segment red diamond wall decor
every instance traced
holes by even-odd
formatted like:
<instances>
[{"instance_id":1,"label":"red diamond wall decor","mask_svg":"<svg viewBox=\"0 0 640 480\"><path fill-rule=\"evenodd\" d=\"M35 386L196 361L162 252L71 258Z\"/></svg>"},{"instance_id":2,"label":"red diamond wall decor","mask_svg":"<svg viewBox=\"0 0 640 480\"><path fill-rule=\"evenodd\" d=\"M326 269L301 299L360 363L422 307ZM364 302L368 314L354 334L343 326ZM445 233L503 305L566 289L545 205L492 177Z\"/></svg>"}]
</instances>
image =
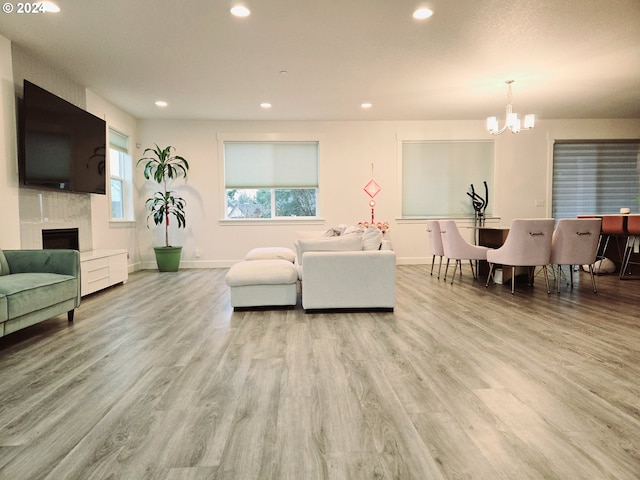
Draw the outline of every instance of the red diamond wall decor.
<instances>
[{"instance_id":1,"label":"red diamond wall decor","mask_svg":"<svg viewBox=\"0 0 640 480\"><path fill-rule=\"evenodd\" d=\"M375 197L381 190L381 187L377 183L376 181L372 179L365 185L364 190L371 198Z\"/></svg>"}]
</instances>

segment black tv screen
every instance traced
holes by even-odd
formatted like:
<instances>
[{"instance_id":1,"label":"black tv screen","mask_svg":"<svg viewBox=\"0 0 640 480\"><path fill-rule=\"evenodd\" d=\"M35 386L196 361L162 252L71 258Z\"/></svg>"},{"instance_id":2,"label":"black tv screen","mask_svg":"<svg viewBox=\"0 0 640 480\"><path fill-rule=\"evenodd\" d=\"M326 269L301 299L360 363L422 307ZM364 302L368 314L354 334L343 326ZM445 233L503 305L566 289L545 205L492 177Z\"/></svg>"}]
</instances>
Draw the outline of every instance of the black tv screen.
<instances>
[{"instance_id":1,"label":"black tv screen","mask_svg":"<svg viewBox=\"0 0 640 480\"><path fill-rule=\"evenodd\" d=\"M20 118L20 145L19 158L21 183L28 187L101 194L106 194L106 176L105 172L106 150L106 122L101 119L32 83L24 80L24 94L19 114Z\"/></svg>"}]
</instances>

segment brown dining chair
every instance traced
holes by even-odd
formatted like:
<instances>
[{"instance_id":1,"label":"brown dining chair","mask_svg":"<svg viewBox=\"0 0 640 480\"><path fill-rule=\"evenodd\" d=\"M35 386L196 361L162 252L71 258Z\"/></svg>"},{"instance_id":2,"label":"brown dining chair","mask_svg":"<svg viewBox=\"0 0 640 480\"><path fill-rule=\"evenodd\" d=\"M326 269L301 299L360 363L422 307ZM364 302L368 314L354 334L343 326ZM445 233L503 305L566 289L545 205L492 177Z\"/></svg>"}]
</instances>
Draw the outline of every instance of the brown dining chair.
<instances>
[{"instance_id":1,"label":"brown dining chair","mask_svg":"<svg viewBox=\"0 0 640 480\"><path fill-rule=\"evenodd\" d=\"M626 232L628 236L625 247L625 251L623 257L622 266L620 272L620 278L623 279L629 267L633 262L630 261L632 255L636 244L640 244L640 214L627 215L627 225Z\"/></svg>"},{"instance_id":2,"label":"brown dining chair","mask_svg":"<svg viewBox=\"0 0 640 480\"><path fill-rule=\"evenodd\" d=\"M598 258L602 259L606 258L606 253L612 238L616 238L616 244L618 248L619 258L623 261L623 254L617 239L621 237L626 241L628 235L626 229L626 215L603 215L602 217L601 242L603 238L605 242L602 252ZM595 273L599 273L597 268Z\"/></svg>"}]
</instances>

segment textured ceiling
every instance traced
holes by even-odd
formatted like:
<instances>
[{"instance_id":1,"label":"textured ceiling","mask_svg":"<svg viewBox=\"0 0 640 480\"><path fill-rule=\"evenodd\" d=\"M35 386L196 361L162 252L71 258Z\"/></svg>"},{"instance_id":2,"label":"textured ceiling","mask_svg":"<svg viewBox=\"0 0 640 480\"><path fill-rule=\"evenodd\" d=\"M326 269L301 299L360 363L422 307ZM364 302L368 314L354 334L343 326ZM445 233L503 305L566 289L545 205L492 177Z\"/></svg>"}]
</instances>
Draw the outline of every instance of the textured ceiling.
<instances>
[{"instance_id":1,"label":"textured ceiling","mask_svg":"<svg viewBox=\"0 0 640 480\"><path fill-rule=\"evenodd\" d=\"M0 14L0 34L51 64L77 82L138 118L222 119L235 120L422 120L481 119L494 114L503 120L506 95L505 79L514 79L514 111L535 114L540 118L640 118L640 0L432 0L425 3L436 12L429 20L417 21L410 16L420 1L394 0L247 0L252 15L243 19L229 15L230 1L206 0L173 1L89 0L58 0L61 14ZM158 98L169 102L169 108L159 109L153 105ZM371 102L374 107L366 111L360 108L362 102ZM269 101L274 107L264 111L258 105Z\"/></svg>"}]
</instances>

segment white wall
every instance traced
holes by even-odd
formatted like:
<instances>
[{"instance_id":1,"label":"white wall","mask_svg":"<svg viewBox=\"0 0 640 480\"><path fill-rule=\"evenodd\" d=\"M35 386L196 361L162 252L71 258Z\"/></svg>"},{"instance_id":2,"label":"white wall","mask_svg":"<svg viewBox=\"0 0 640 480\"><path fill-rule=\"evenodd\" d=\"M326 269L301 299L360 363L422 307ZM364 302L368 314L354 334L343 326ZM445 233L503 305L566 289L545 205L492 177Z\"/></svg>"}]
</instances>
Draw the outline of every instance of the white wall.
<instances>
[{"instance_id":1,"label":"white wall","mask_svg":"<svg viewBox=\"0 0 640 480\"><path fill-rule=\"evenodd\" d=\"M137 248L136 222L114 224L110 222L109 201L108 195L73 194L66 192L56 192L19 188L17 152L16 107L15 102L16 92L22 92L22 79L27 78L52 92L106 120L107 124L136 139L137 120L76 83L52 66L0 36L0 203L3 207L2 224L0 231L0 248L41 248L41 228L80 227L80 250L123 248L130 252L129 270L139 268L140 261Z\"/></svg>"},{"instance_id":2,"label":"white wall","mask_svg":"<svg viewBox=\"0 0 640 480\"><path fill-rule=\"evenodd\" d=\"M371 163L375 166L374 177L384 190L377 196L376 220L391 222L390 236L401 263L429 262L424 221L400 219L398 139L453 140L488 139L483 121L377 122L256 122L160 120L138 121L87 90L87 108L142 146L131 152L134 163L142 154L144 148L156 143L162 146L172 145L192 163L188 183L177 188L187 200L187 230L172 231L172 243L184 246L183 267L225 267L241 259L250 248L267 245L292 246L296 230L323 230L332 225L369 220L368 196L361 190L371 177ZM321 141L320 206L323 222L232 225L223 221L221 179L217 137L218 133L237 133L307 134ZM534 131L496 137L495 214L500 217L495 223L506 225L515 217L544 217L550 215L551 175L550 171L552 146L555 139L589 139L640 138L640 119L630 120L539 120ZM4 211L0 233L0 248L19 248L21 243L16 151L15 76L23 74L12 70L11 42L0 36L0 199ZM130 268L156 268L151 245L163 243L161 229L145 228L144 200L150 192L140 170L136 168L136 212L137 228L130 224L116 225L109 222L108 196L92 196L90 209L92 248L126 248L131 252ZM68 81L56 78L55 85L66 86ZM29 71L49 72L38 65ZM541 199L543 207L534 206Z\"/></svg>"},{"instance_id":3,"label":"white wall","mask_svg":"<svg viewBox=\"0 0 640 480\"><path fill-rule=\"evenodd\" d=\"M322 230L339 223L353 223L369 219L368 196L361 190L371 177L371 163L375 165L374 176L383 191L377 196L376 221L390 221L391 227L389 234L400 263L420 263L429 261L424 221L400 219L398 139L452 140L487 139L484 121L396 122L263 122L173 121L147 120L139 123L139 138L143 148L157 143L162 147L172 144L191 164L187 185L177 184L177 189L187 200L187 229L171 231L171 244L183 246L182 267L227 266L241 259L250 248L269 245L292 246L296 230ZM320 139L320 212L324 222L313 224L288 223L233 225L223 222L220 164L217 137L219 133L307 134ZM514 217L545 217L550 215L550 173L552 145L555 139L640 138L640 120L540 120L533 131L523 132L518 135L506 134L496 137L495 215L499 217L494 223L507 226ZM141 227L138 231L139 247L144 268L154 268L152 246L162 244L162 229ZM142 221L147 217L143 205L149 191L139 168L135 173L139 194L136 217ZM537 201L542 201L544 206L535 206Z\"/></svg>"},{"instance_id":4,"label":"white wall","mask_svg":"<svg viewBox=\"0 0 640 480\"><path fill-rule=\"evenodd\" d=\"M140 268L140 257L137 245L137 222L118 221L114 222L110 221L109 195L107 191L107 195L91 195L91 209L92 227L93 249L126 249L129 253L129 270L136 270ZM86 99L87 111L103 119L107 124L107 128L112 128L128 136L130 140L132 151L132 157L135 157L135 140L137 136L137 120L133 117L114 106L89 90L86 90Z\"/></svg>"},{"instance_id":5,"label":"white wall","mask_svg":"<svg viewBox=\"0 0 640 480\"><path fill-rule=\"evenodd\" d=\"M19 191L18 187L17 152L15 93L13 78L11 44L9 40L0 35L0 205L2 205L2 226L0 230L0 248L9 249L20 249Z\"/></svg>"}]
</instances>

